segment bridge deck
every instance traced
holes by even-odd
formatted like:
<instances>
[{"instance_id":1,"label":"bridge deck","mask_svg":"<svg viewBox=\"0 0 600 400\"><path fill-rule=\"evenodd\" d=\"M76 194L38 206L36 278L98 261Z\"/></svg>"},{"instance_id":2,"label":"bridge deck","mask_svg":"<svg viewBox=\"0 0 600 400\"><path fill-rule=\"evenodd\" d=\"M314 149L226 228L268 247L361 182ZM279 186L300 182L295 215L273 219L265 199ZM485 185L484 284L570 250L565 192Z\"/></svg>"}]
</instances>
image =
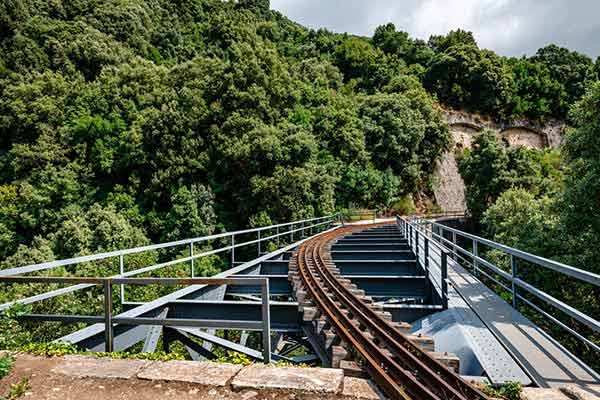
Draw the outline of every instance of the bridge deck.
<instances>
[{"instance_id":1,"label":"bridge deck","mask_svg":"<svg viewBox=\"0 0 600 400\"><path fill-rule=\"evenodd\" d=\"M585 387L600 393L600 377L586 365L557 342L540 328L517 311L491 290L459 265L453 261L449 260L448 276L456 290L471 308L502 343L533 379L539 385L543 387L556 387L571 384Z\"/></svg>"}]
</instances>

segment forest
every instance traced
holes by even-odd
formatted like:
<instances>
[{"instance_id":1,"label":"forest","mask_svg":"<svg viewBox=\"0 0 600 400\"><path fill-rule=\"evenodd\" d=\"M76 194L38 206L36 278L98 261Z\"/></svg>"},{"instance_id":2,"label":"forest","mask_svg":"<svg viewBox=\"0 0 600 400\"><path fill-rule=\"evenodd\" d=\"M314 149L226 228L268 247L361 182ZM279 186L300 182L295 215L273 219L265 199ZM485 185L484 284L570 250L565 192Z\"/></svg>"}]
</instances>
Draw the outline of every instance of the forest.
<instances>
[{"instance_id":1,"label":"forest","mask_svg":"<svg viewBox=\"0 0 600 400\"><path fill-rule=\"evenodd\" d=\"M53 0L10 0L0 3L0 269L76 256L318 216L353 207L377 208L393 213L410 211L413 196L428 199L424 204L433 211L432 178L437 159L451 146L451 136L441 114L442 108L454 108L506 121L528 118L536 121L565 120L570 126L560 150L506 149L494 134L479 135L473 149L458 154L461 173L467 186L469 211L482 233L500 242L600 273L598 241L600 229L600 60L551 44L529 57L509 58L479 47L472 33L461 30L423 40L413 38L390 23L377 28L372 38L308 29L269 9L269 0ZM598 318L598 298L569 294ZM206 263L206 273L220 265Z\"/></svg>"},{"instance_id":2,"label":"forest","mask_svg":"<svg viewBox=\"0 0 600 400\"><path fill-rule=\"evenodd\" d=\"M203 235L212 232L320 215L350 206L392 209L406 205L406 196L430 192L434 163L450 142L448 130L441 117L438 104L490 115L498 119L533 118L567 118L569 106L581 98L587 86L598 78L599 61L551 44L529 58L509 59L479 48L471 33L459 30L424 41L413 39L390 24L378 27L372 39L307 29L270 10L268 0L224 2L218 0L38 1L13 0L1 3L0 16L0 268L99 251Z\"/></svg>"}]
</instances>

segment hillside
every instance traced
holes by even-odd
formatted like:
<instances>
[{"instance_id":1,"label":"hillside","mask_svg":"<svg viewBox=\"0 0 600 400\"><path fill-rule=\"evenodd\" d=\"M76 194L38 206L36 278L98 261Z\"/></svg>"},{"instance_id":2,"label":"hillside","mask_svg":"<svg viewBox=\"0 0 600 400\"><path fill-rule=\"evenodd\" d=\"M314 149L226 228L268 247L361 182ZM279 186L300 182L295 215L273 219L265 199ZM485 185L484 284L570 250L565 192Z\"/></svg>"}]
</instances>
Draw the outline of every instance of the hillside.
<instances>
[{"instance_id":1,"label":"hillside","mask_svg":"<svg viewBox=\"0 0 600 400\"><path fill-rule=\"evenodd\" d=\"M499 120L565 118L568 106L581 97L588 82L597 79L598 67L589 57L550 45L528 59L508 59L478 48L471 34L460 30L425 42L411 38L390 24L379 27L372 39L307 29L272 11L265 0L226 2L218 0L87 0L50 2L14 0L0 5L0 267L6 267L93 252L200 235L215 231L319 215L350 206L394 208L406 211L407 197L414 193L432 194L431 177L437 161L452 141L438 104L488 114Z\"/></svg>"}]
</instances>

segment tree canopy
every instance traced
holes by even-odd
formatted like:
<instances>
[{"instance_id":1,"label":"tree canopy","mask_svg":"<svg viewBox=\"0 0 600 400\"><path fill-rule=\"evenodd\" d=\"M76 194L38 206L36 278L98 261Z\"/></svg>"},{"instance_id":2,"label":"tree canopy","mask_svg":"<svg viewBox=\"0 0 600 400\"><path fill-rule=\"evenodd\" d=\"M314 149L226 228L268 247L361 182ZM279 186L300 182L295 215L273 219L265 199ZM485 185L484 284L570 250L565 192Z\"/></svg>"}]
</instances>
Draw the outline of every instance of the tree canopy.
<instances>
[{"instance_id":1,"label":"tree canopy","mask_svg":"<svg viewBox=\"0 0 600 400\"><path fill-rule=\"evenodd\" d=\"M427 187L435 160L448 145L449 135L438 108L406 66L401 54L387 54L367 39L307 29L270 10L268 0L229 2L217 0L156 1L134 0L125 2L92 0L47 2L14 0L1 5L0 36L0 254L8 267L28 252L38 261L155 242L180 239L265 222L279 222L325 214L346 206L389 207L399 198Z\"/></svg>"}]
</instances>

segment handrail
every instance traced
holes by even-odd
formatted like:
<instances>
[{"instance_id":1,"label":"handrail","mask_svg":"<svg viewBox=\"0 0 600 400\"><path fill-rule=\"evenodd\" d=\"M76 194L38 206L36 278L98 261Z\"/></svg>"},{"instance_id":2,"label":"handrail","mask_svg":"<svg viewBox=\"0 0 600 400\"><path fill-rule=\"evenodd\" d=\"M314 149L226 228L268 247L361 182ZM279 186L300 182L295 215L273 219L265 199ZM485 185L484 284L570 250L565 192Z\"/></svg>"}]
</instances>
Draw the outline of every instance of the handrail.
<instances>
[{"instance_id":1,"label":"handrail","mask_svg":"<svg viewBox=\"0 0 600 400\"><path fill-rule=\"evenodd\" d=\"M338 215L338 213L327 216L314 218L256 228L211 235L207 236L181 240L120 250L107 252L61 260L47 262L9 269L4 270L0 270L0 276L16 275L21 274L56 268L56 267L65 266L115 257L178 246L203 242L216 239L280 228L290 226L300 224L327 219L335 219ZM272 236L276 237L290 234L291 230ZM294 232L309 228L311 226L295 229ZM267 241L267 238L262 239Z\"/></svg>"},{"instance_id":2,"label":"handrail","mask_svg":"<svg viewBox=\"0 0 600 400\"><path fill-rule=\"evenodd\" d=\"M116 279L121 278L126 278L171 266L190 262L191 278L195 278L195 271L194 260L203 257L229 251L231 255L231 266L235 266L235 249L246 246L257 244L259 257L261 253L261 243L267 241L275 239L279 242L280 237L289 235L292 243L294 239L294 233L300 232L303 236L308 230L312 235L313 231L318 231L336 221L339 217L339 213L331 215L256 228L230 232L202 237L115 251L96 254L2 270L0 270L0 283L3 277L12 277L28 273L54 269L62 266L75 265L87 262L119 257L119 273L106 278ZM189 256L184 257L140 268L126 272L124 256L154 250L169 248L189 244ZM88 283L84 280L74 285L50 291L37 295L15 300L4 304L0 304L0 312L17 304L30 304L91 287L94 283ZM231 238L230 244L216 249L209 250L199 253L194 253L194 244L220 238ZM248 240L244 242L236 242L236 236L250 233L257 233L257 239ZM125 303L125 283L120 283L120 296L121 304ZM261 237L261 232L276 230L276 233ZM290 227L281 233L280 227Z\"/></svg>"},{"instance_id":3,"label":"handrail","mask_svg":"<svg viewBox=\"0 0 600 400\"><path fill-rule=\"evenodd\" d=\"M417 264L421 266L425 272L426 278L432 282L437 287L442 303L444 309L448 308L448 278L447 274L448 268L448 260L450 251L441 244L431 240L429 236L425 235L416 225L410 224L402 217L396 216L396 222L401 232L407 240L410 249L414 252ZM440 269L439 285L431 276L431 264L435 264ZM437 247L437 253L435 253L433 247ZM439 259L432 257L432 255L439 257ZM422 240L423 246L419 245Z\"/></svg>"},{"instance_id":4,"label":"handrail","mask_svg":"<svg viewBox=\"0 0 600 400\"><path fill-rule=\"evenodd\" d=\"M465 238L477 241L477 242L496 249L508 254L558 272L565 274L583 281L600 287L600 275L572 267L568 265L523 251L471 234L438 223L433 221L427 221L428 224L459 235Z\"/></svg>"},{"instance_id":5,"label":"handrail","mask_svg":"<svg viewBox=\"0 0 600 400\"><path fill-rule=\"evenodd\" d=\"M431 220L412 217L410 220L398 217L397 221L405 232L413 230L420 232L423 236L432 238L440 247L450 252L457 264L459 258L472 265L472 272L475 276L480 273L512 293L512 306L516 309L520 300L533 308L543 316L556 323L557 319L546 312L519 293L520 289L534 296L545 304L564 313L578 322L587 326L595 332L600 332L600 322L519 278L518 273L518 260L524 260L534 264L596 286L600 286L600 275L579 269L529 253L471 234L444 225ZM479 252L480 244L500 251L511 257L511 271L508 272L486 259ZM562 322L557 325L596 351L600 353L600 346L590 340ZM472 242L472 252L458 245L459 239L467 239ZM505 285L490 275L494 274L508 281L511 285ZM446 231L452 234L452 241L445 237ZM493 272L489 275L483 268Z\"/></svg>"}]
</instances>

